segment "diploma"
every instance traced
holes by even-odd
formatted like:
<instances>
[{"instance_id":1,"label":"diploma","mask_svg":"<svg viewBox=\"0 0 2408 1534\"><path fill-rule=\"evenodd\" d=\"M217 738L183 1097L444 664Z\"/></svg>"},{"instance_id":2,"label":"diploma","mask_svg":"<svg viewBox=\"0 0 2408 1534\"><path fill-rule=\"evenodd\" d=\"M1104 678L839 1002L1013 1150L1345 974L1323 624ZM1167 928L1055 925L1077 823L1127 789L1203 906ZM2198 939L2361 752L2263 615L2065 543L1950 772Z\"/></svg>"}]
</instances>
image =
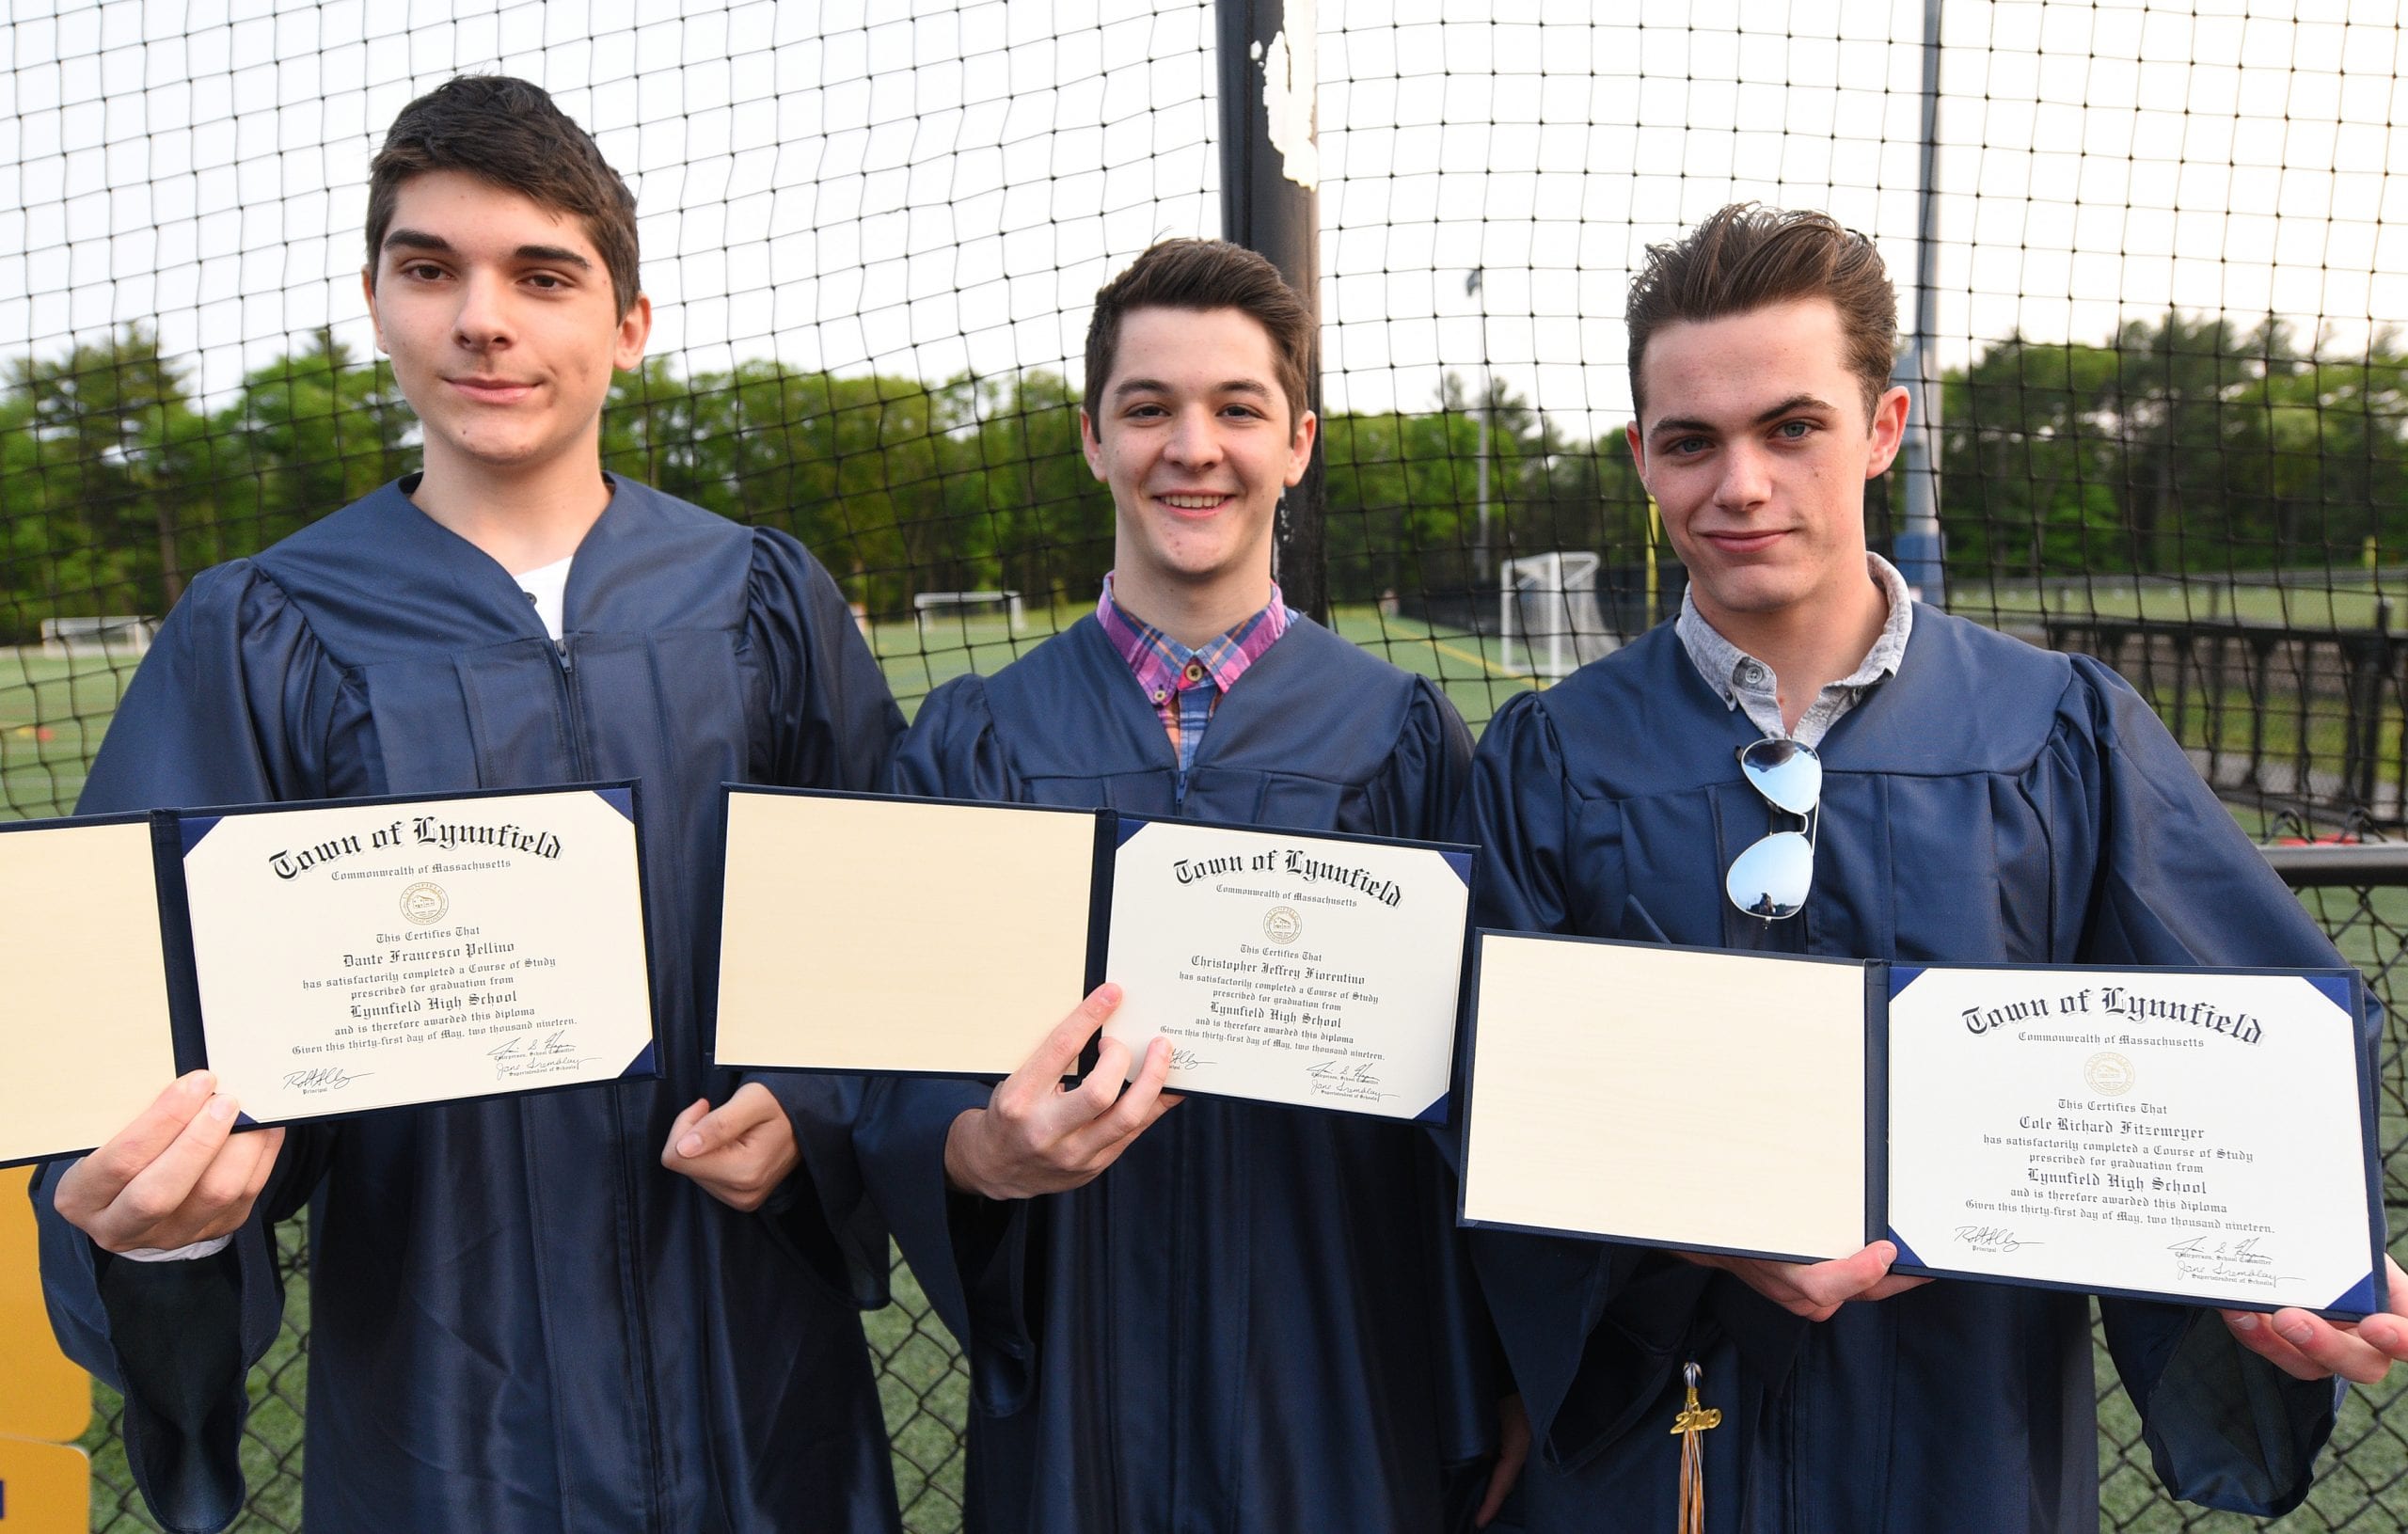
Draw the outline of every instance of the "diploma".
<instances>
[{"instance_id":1,"label":"diploma","mask_svg":"<svg viewBox=\"0 0 2408 1534\"><path fill-rule=\"evenodd\" d=\"M997 1077L1016 1069L1086 990L1110 978L1124 997L1104 1031L1138 1058L1156 1036L1174 1048L1169 1085L1181 1091L1398 1118L1444 1118L1450 1079L1468 901L1469 849L1335 835L1262 830L1079 810L730 786L716 1057L723 1067Z\"/></svg>"},{"instance_id":2,"label":"diploma","mask_svg":"<svg viewBox=\"0 0 2408 1534\"><path fill-rule=\"evenodd\" d=\"M2384 1232L2375 1172L2372 1086L2356 1039L2363 988L2354 972L2194 971L1892 964L1482 932L1474 991L1462 1207L1465 1222L1798 1262L1842 1257L1878 1238L1898 1245L1897 1272L2258 1309L2295 1305L2352 1319L2382 1308Z\"/></svg>"},{"instance_id":3,"label":"diploma","mask_svg":"<svg viewBox=\"0 0 2408 1534\"><path fill-rule=\"evenodd\" d=\"M653 1033L632 787L617 787L181 815L182 863L208 1065L253 1119L272 1123L651 1075Z\"/></svg>"},{"instance_id":4,"label":"diploma","mask_svg":"<svg viewBox=\"0 0 2408 1534\"><path fill-rule=\"evenodd\" d=\"M6 1025L12 1069L0 1076L0 1163L87 1151L124 1128L176 1074L206 1066L241 1105L245 1123L269 1125L654 1074L652 1017L632 785L150 814L13 827L0 836L0 886L8 908L0 951L18 1000Z\"/></svg>"},{"instance_id":5,"label":"diploma","mask_svg":"<svg viewBox=\"0 0 2408 1534\"><path fill-rule=\"evenodd\" d=\"M1913 967L1895 964L1888 974L1889 1160L1886 1232L1909 1268L2212 1303L2364 1314L2380 1304L2369 1273L2369 1213L2380 1256L2380 1208L2371 1202L2354 975Z\"/></svg>"},{"instance_id":6,"label":"diploma","mask_svg":"<svg viewBox=\"0 0 2408 1534\"><path fill-rule=\"evenodd\" d=\"M1166 1037L1173 1046L1170 1089L1300 1106L1333 1107L1382 1116L1445 1120L1469 890L1467 852L1435 846L1128 818L1115 856L1109 974L1123 986L1124 999L1102 1031L1130 1047L1133 1073L1150 1038Z\"/></svg>"}]
</instances>

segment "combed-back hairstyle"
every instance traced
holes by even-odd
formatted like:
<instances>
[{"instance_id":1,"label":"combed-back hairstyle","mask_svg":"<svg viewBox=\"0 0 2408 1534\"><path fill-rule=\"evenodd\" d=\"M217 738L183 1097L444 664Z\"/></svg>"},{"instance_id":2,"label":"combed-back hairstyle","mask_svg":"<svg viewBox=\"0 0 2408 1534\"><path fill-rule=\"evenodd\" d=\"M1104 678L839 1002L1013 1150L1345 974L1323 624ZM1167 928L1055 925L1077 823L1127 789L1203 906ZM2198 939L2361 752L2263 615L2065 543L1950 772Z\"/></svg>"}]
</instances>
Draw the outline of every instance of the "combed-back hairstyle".
<instances>
[{"instance_id":1,"label":"combed-back hairstyle","mask_svg":"<svg viewBox=\"0 0 2408 1534\"><path fill-rule=\"evenodd\" d=\"M1104 389L1116 362L1121 322L1132 309L1164 308L1194 311L1234 308L1260 323L1272 340L1276 381L1288 399L1291 430L1308 406L1307 377L1316 327L1310 308L1265 258L1247 248L1224 241L1177 239L1157 243L1098 293L1085 343L1085 383L1083 402L1090 420L1101 423Z\"/></svg>"},{"instance_id":2,"label":"combed-back hairstyle","mask_svg":"<svg viewBox=\"0 0 2408 1534\"><path fill-rule=\"evenodd\" d=\"M1744 202L1724 207L1675 242L1650 246L1645 263L1631 283L1626 309L1629 377L1640 416L1644 419L1642 358L1652 334L1668 324L1709 321L1791 301L1824 298L1837 308L1850 368L1861 383L1869 418L1892 376L1896 335L1896 297L1880 256L1871 241L1817 210L1784 211Z\"/></svg>"},{"instance_id":3,"label":"combed-back hairstyle","mask_svg":"<svg viewBox=\"0 0 2408 1534\"><path fill-rule=\"evenodd\" d=\"M366 239L372 282L403 184L421 174L457 170L522 195L540 205L578 216L610 274L619 314L625 317L640 293L636 201L622 178L608 164L592 136L559 109L546 91L531 83L507 76L458 76L409 103L399 113L372 166Z\"/></svg>"}]
</instances>

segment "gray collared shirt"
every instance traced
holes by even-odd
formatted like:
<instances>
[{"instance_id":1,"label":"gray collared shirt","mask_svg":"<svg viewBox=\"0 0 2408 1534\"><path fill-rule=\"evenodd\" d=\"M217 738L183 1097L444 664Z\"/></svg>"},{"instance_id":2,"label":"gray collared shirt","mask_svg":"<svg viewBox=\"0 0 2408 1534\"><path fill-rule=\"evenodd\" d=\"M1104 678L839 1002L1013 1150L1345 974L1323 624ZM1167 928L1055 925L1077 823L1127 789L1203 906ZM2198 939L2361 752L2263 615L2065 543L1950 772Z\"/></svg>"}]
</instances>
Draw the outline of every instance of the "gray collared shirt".
<instances>
[{"instance_id":1,"label":"gray collared shirt","mask_svg":"<svg viewBox=\"0 0 2408 1534\"><path fill-rule=\"evenodd\" d=\"M1903 657L1911 629L1912 598L1900 573L1880 555L1868 552L1868 571L1888 600L1885 626L1861 663L1849 675L1825 686L1792 731L1785 728L1778 692L1778 681L1770 666L1735 646L1704 619L1687 592L1674 627L1692 663L1730 708L1744 710L1750 721L1772 737L1789 737L1810 747L1817 745L1828 731L1878 684L1895 672Z\"/></svg>"}]
</instances>

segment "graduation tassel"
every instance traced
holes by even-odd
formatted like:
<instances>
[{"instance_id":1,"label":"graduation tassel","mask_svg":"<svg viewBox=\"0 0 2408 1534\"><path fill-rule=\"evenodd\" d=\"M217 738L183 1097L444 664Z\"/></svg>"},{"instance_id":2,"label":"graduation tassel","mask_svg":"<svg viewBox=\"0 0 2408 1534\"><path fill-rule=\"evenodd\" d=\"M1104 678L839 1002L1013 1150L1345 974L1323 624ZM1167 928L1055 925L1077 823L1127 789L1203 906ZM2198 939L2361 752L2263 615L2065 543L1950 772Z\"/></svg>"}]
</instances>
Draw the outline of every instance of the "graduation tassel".
<instances>
[{"instance_id":1,"label":"graduation tassel","mask_svg":"<svg viewBox=\"0 0 2408 1534\"><path fill-rule=\"evenodd\" d=\"M1700 1405L1698 1390L1703 1371L1695 1361L1683 1365L1687 1387L1686 1401L1671 1431L1682 1438L1678 1526L1677 1534L1705 1534L1704 1497L1701 1433L1721 1424L1721 1411Z\"/></svg>"}]
</instances>

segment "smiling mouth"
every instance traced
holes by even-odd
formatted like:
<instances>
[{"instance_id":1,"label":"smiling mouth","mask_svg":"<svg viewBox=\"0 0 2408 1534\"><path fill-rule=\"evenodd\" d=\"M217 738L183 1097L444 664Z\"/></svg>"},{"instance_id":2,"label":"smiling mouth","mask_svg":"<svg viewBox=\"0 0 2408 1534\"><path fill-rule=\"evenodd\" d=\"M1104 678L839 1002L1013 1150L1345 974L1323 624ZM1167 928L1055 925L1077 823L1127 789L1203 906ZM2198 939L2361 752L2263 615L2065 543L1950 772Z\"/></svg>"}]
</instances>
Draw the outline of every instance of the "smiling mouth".
<instances>
[{"instance_id":1,"label":"smiling mouth","mask_svg":"<svg viewBox=\"0 0 2408 1534\"><path fill-rule=\"evenodd\" d=\"M1215 510L1234 499L1234 495L1228 493L1186 493L1182 494L1160 494L1152 498L1163 505L1175 511L1194 513Z\"/></svg>"}]
</instances>

